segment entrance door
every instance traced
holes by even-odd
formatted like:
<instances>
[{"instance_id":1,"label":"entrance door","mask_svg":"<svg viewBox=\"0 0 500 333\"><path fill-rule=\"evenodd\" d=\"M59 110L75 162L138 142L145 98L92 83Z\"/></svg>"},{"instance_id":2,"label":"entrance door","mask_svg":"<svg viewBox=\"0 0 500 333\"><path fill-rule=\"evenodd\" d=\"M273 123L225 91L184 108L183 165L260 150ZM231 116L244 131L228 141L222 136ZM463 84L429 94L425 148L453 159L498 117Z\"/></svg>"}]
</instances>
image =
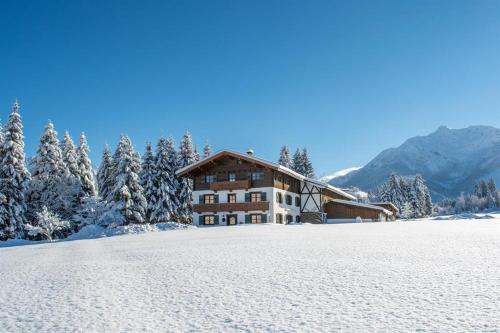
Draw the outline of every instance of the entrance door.
<instances>
[{"instance_id":1,"label":"entrance door","mask_svg":"<svg viewBox=\"0 0 500 333\"><path fill-rule=\"evenodd\" d=\"M227 218L227 225L236 225L238 223L237 220L237 215L228 215Z\"/></svg>"}]
</instances>

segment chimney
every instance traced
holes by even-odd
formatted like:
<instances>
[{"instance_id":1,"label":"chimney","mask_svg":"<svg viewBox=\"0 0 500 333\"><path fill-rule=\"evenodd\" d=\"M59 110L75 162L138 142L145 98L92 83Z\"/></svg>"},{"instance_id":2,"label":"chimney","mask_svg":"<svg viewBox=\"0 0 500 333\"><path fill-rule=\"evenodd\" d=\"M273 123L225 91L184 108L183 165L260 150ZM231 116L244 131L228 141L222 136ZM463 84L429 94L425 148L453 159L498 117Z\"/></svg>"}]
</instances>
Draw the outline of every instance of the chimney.
<instances>
[{"instance_id":1,"label":"chimney","mask_svg":"<svg viewBox=\"0 0 500 333\"><path fill-rule=\"evenodd\" d=\"M246 154L250 156L253 156L254 152L253 149L247 149Z\"/></svg>"}]
</instances>

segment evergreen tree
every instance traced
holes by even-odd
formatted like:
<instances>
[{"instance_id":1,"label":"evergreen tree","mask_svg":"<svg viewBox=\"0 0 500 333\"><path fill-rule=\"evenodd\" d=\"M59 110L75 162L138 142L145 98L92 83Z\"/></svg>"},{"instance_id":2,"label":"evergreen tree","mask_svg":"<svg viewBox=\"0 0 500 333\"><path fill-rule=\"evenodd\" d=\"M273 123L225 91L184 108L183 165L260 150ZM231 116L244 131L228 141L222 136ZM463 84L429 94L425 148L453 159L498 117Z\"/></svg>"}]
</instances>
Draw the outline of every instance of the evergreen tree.
<instances>
[{"instance_id":1,"label":"evergreen tree","mask_svg":"<svg viewBox=\"0 0 500 333\"><path fill-rule=\"evenodd\" d=\"M303 168L302 166L304 176L310 178L314 178L314 170L311 162L309 158L308 153L306 148L303 148L302 153L302 158Z\"/></svg>"},{"instance_id":2,"label":"evergreen tree","mask_svg":"<svg viewBox=\"0 0 500 333\"><path fill-rule=\"evenodd\" d=\"M76 149L72 139L67 130L64 135L63 140L61 144L62 155L63 161L70 175L80 180L80 173L78 163L79 163Z\"/></svg>"},{"instance_id":3,"label":"evergreen tree","mask_svg":"<svg viewBox=\"0 0 500 333\"><path fill-rule=\"evenodd\" d=\"M34 217L37 212L41 211L42 207L46 206L48 210L64 218L72 216L75 203L80 192L80 188L68 172L63 160L62 154L53 124L49 121L43 134L40 139L40 144L32 164L32 179L27 193L29 206L30 217Z\"/></svg>"},{"instance_id":4,"label":"evergreen tree","mask_svg":"<svg viewBox=\"0 0 500 333\"><path fill-rule=\"evenodd\" d=\"M191 218L192 210L192 180L185 177L178 180L179 186L178 192L179 204L177 217L179 222L189 222ZM181 141L180 146L178 157L178 163L177 167L182 168L191 164L196 161L193 145L190 133L187 131L184 135ZM177 169L175 167L174 174Z\"/></svg>"},{"instance_id":5,"label":"evergreen tree","mask_svg":"<svg viewBox=\"0 0 500 333\"><path fill-rule=\"evenodd\" d=\"M82 185L82 189L85 195L86 196L91 197L96 196L95 182L94 178L94 174L92 166L91 161L88 155L90 150L88 146L85 134L82 132L80 136L80 142L78 150L78 157L80 173L80 180Z\"/></svg>"},{"instance_id":6,"label":"evergreen tree","mask_svg":"<svg viewBox=\"0 0 500 333\"><path fill-rule=\"evenodd\" d=\"M412 205L410 202L404 202L402 206L400 212L401 218L406 219L406 220L412 218L414 215L415 214L413 210Z\"/></svg>"},{"instance_id":7,"label":"evergreen tree","mask_svg":"<svg viewBox=\"0 0 500 333\"><path fill-rule=\"evenodd\" d=\"M144 195L148 204L146 211L146 220L149 221L150 219L151 213L155 199L154 197L156 193L156 187L154 183L155 162L151 144L147 143L142 159L142 166L140 176L140 180Z\"/></svg>"},{"instance_id":8,"label":"evergreen tree","mask_svg":"<svg viewBox=\"0 0 500 333\"><path fill-rule=\"evenodd\" d=\"M111 199L109 196L114 186L114 174L113 163L109 146L106 144L104 148L102 159L101 163L98 170L97 177L99 195L103 200L108 201Z\"/></svg>"},{"instance_id":9,"label":"evergreen tree","mask_svg":"<svg viewBox=\"0 0 500 333\"><path fill-rule=\"evenodd\" d=\"M200 160L201 158L199 154L196 146L194 146L194 157L195 157L194 161L196 162Z\"/></svg>"},{"instance_id":10,"label":"evergreen tree","mask_svg":"<svg viewBox=\"0 0 500 333\"><path fill-rule=\"evenodd\" d=\"M292 170L300 174L304 174L303 161L302 157L302 153L300 152L299 148L297 148L293 156L292 165Z\"/></svg>"},{"instance_id":11,"label":"evergreen tree","mask_svg":"<svg viewBox=\"0 0 500 333\"><path fill-rule=\"evenodd\" d=\"M279 164L285 167L290 168L292 167L292 162L289 150L287 146L282 146L281 150L280 151L280 156L278 161L278 165Z\"/></svg>"},{"instance_id":12,"label":"evergreen tree","mask_svg":"<svg viewBox=\"0 0 500 333\"><path fill-rule=\"evenodd\" d=\"M160 138L157 144L154 168L154 178L153 182L155 187L154 195L151 198L151 222L156 223L172 221L177 215L179 205L177 195L178 186L177 179L174 173L177 161L173 140L170 138L167 140Z\"/></svg>"},{"instance_id":13,"label":"evergreen tree","mask_svg":"<svg viewBox=\"0 0 500 333\"><path fill-rule=\"evenodd\" d=\"M208 143L206 144L205 145L203 151L203 158L209 157L212 153L212 148Z\"/></svg>"},{"instance_id":14,"label":"evergreen tree","mask_svg":"<svg viewBox=\"0 0 500 333\"><path fill-rule=\"evenodd\" d=\"M126 224L131 223L145 223L145 214L147 203L143 195L138 174L140 173L140 161L133 147L130 139L126 136L122 135L115 153L113 162L115 167L114 178L114 187L109 196L113 200L114 206L122 215Z\"/></svg>"},{"instance_id":15,"label":"evergreen tree","mask_svg":"<svg viewBox=\"0 0 500 333\"><path fill-rule=\"evenodd\" d=\"M24 226L27 222L26 217L27 206L25 200L25 194L30 179L30 175L25 165L23 126L19 112L19 106L16 100L13 106L7 125L2 131L3 137L0 146L0 217L0 240L15 237L22 237Z\"/></svg>"}]
</instances>

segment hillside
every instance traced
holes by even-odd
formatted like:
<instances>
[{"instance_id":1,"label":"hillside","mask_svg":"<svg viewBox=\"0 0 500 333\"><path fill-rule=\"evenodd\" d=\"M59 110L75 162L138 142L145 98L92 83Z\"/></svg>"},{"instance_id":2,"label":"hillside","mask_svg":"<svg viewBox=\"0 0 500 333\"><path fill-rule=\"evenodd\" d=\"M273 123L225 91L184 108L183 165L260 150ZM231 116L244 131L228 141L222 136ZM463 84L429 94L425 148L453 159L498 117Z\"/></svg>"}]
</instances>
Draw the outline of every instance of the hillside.
<instances>
[{"instance_id":1,"label":"hillside","mask_svg":"<svg viewBox=\"0 0 500 333\"><path fill-rule=\"evenodd\" d=\"M482 178L494 177L498 184L500 180L500 129L488 126L473 126L462 129L451 129L443 126L430 135L413 137L398 147L385 150L362 168L331 180L331 184L344 187L355 186L365 190L371 190L383 183L392 172L402 175L408 175L421 174L426 181L435 200L448 196L457 196L463 191L471 191L475 183Z\"/></svg>"}]
</instances>

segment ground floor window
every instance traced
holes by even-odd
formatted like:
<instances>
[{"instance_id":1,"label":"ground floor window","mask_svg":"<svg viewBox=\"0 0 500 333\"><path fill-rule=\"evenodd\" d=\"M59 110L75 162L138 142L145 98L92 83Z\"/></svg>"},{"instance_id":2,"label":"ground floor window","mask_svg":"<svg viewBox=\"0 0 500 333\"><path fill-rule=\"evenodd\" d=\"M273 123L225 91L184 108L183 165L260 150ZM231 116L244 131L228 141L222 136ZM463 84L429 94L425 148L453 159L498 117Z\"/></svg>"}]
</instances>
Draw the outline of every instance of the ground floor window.
<instances>
[{"instance_id":1,"label":"ground floor window","mask_svg":"<svg viewBox=\"0 0 500 333\"><path fill-rule=\"evenodd\" d=\"M278 223L282 224L283 222L283 215L279 213L277 213L276 216L276 223Z\"/></svg>"},{"instance_id":2,"label":"ground floor window","mask_svg":"<svg viewBox=\"0 0 500 333\"><path fill-rule=\"evenodd\" d=\"M201 216L201 221L203 225L211 225L218 224L218 216L216 215L203 215L205 216Z\"/></svg>"},{"instance_id":3,"label":"ground floor window","mask_svg":"<svg viewBox=\"0 0 500 333\"><path fill-rule=\"evenodd\" d=\"M253 224L262 223L262 216L259 214L252 214L251 217L251 223Z\"/></svg>"},{"instance_id":4,"label":"ground floor window","mask_svg":"<svg viewBox=\"0 0 500 333\"><path fill-rule=\"evenodd\" d=\"M293 216L291 215L286 215L286 222L288 223L292 223L293 221Z\"/></svg>"},{"instance_id":5,"label":"ground floor window","mask_svg":"<svg viewBox=\"0 0 500 333\"><path fill-rule=\"evenodd\" d=\"M300 223L300 217L298 214L295 218L295 222L298 223Z\"/></svg>"}]
</instances>

